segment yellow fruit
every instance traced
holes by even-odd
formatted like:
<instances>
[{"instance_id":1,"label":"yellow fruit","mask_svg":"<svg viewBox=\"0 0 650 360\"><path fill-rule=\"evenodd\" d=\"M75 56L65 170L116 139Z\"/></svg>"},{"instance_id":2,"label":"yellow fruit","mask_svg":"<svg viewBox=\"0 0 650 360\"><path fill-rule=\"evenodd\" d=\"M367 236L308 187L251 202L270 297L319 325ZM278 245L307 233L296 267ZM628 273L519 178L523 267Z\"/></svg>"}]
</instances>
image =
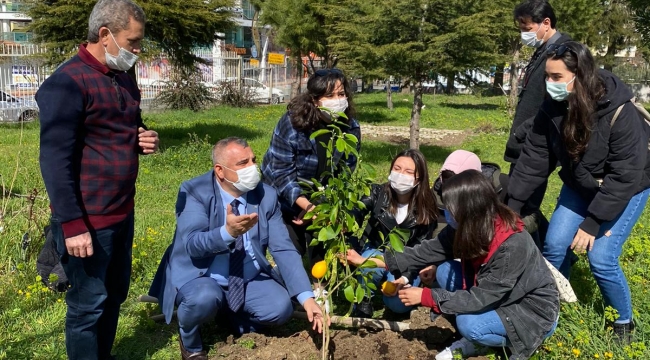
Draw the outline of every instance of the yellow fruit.
<instances>
[{"instance_id":1,"label":"yellow fruit","mask_svg":"<svg viewBox=\"0 0 650 360\"><path fill-rule=\"evenodd\" d=\"M318 262L313 265L311 272L312 276L317 279L320 279L324 277L327 271L327 265L325 261L324 260Z\"/></svg>"},{"instance_id":2,"label":"yellow fruit","mask_svg":"<svg viewBox=\"0 0 650 360\"><path fill-rule=\"evenodd\" d=\"M391 295L395 293L397 288L396 285L391 282L387 281L385 281L382 285L381 289L384 294Z\"/></svg>"}]
</instances>

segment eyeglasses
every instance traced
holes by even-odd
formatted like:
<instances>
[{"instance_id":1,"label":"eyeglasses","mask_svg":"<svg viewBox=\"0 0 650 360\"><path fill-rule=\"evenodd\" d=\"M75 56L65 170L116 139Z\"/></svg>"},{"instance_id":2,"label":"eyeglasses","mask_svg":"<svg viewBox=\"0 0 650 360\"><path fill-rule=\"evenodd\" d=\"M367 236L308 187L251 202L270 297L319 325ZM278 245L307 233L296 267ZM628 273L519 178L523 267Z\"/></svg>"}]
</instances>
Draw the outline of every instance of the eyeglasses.
<instances>
[{"instance_id":1,"label":"eyeglasses","mask_svg":"<svg viewBox=\"0 0 650 360\"><path fill-rule=\"evenodd\" d=\"M576 52L565 44L552 44L548 46L547 52L548 56L560 57L561 56L567 51L577 56Z\"/></svg>"},{"instance_id":2,"label":"eyeglasses","mask_svg":"<svg viewBox=\"0 0 650 360\"><path fill-rule=\"evenodd\" d=\"M330 74L343 74L340 69L332 68L330 69L321 69L317 70L314 74L316 76L326 76Z\"/></svg>"}]
</instances>

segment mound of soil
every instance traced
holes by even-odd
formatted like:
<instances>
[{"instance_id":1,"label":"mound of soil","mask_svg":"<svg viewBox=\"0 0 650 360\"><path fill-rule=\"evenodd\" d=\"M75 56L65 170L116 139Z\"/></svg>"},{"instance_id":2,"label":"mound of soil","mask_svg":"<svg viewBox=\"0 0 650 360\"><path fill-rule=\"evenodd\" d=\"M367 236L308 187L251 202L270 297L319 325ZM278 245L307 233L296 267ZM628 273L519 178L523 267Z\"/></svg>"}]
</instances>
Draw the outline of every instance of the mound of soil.
<instances>
[{"instance_id":1,"label":"mound of soil","mask_svg":"<svg viewBox=\"0 0 650 360\"><path fill-rule=\"evenodd\" d=\"M361 127L362 137L366 139L385 142L398 145L408 145L410 137L409 127L405 126L376 126L363 124ZM420 128L420 143L424 145L445 146L456 146L462 144L465 139L470 135L470 132L457 130L448 130L438 129Z\"/></svg>"},{"instance_id":2,"label":"mound of soil","mask_svg":"<svg viewBox=\"0 0 650 360\"><path fill-rule=\"evenodd\" d=\"M411 312L410 319L401 320L410 324L410 329L398 332L360 328L346 328L333 325L330 343L331 359L402 359L415 360L434 359L436 354L458 338L455 329L445 317L439 317L434 323L430 321L428 309L419 308ZM230 336L224 341L215 343L216 355L211 360L226 358L231 359L297 359L321 359L322 336L313 332L306 321L294 319L285 326L266 330L264 333L256 333L246 334L238 338ZM487 359L484 357L476 357L475 359Z\"/></svg>"}]
</instances>

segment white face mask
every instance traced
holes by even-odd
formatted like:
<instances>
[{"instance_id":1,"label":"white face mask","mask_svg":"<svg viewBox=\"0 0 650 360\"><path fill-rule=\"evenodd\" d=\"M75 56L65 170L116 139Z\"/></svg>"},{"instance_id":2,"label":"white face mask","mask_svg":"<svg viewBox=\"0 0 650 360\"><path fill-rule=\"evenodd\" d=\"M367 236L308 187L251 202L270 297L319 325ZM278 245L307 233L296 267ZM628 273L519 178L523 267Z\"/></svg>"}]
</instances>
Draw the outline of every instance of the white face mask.
<instances>
[{"instance_id":1,"label":"white face mask","mask_svg":"<svg viewBox=\"0 0 650 360\"><path fill-rule=\"evenodd\" d=\"M402 174L391 170L390 176L389 174L388 180L390 181L390 185L397 193L401 195L409 193L415 186L415 178L411 176Z\"/></svg>"},{"instance_id":2,"label":"white face mask","mask_svg":"<svg viewBox=\"0 0 650 360\"><path fill-rule=\"evenodd\" d=\"M341 113L345 111L348 107L348 103L347 98L343 97L344 98L332 99L327 99L321 100L321 105L320 107L328 110L335 114ZM326 111L325 109L321 111Z\"/></svg>"},{"instance_id":3,"label":"white face mask","mask_svg":"<svg viewBox=\"0 0 650 360\"><path fill-rule=\"evenodd\" d=\"M118 45L113 35L109 30L111 37L119 49L117 57L109 53L108 52L106 47L104 47L105 53L105 57L107 65L110 69L121 71L126 71L130 69L134 65L138 58L138 56L133 53L126 50Z\"/></svg>"},{"instance_id":4,"label":"white face mask","mask_svg":"<svg viewBox=\"0 0 650 360\"><path fill-rule=\"evenodd\" d=\"M538 48L544 43L544 39L538 39L537 36L538 32L542 29L542 24L540 23L537 31L523 32L521 34L521 40L523 44L532 47Z\"/></svg>"},{"instance_id":5,"label":"white face mask","mask_svg":"<svg viewBox=\"0 0 650 360\"><path fill-rule=\"evenodd\" d=\"M225 178L224 179L232 184L238 190L245 193L252 190L256 188L260 181L261 177L260 173L258 169L257 165L253 164L253 165L237 170L236 171L222 165L226 169L237 172L238 179L235 183Z\"/></svg>"},{"instance_id":6,"label":"white face mask","mask_svg":"<svg viewBox=\"0 0 650 360\"><path fill-rule=\"evenodd\" d=\"M567 99L570 94L570 91L568 91L568 85L576 79L574 75L573 79L566 83L562 82L554 82L546 81L546 88L548 93L554 101L563 101Z\"/></svg>"}]
</instances>

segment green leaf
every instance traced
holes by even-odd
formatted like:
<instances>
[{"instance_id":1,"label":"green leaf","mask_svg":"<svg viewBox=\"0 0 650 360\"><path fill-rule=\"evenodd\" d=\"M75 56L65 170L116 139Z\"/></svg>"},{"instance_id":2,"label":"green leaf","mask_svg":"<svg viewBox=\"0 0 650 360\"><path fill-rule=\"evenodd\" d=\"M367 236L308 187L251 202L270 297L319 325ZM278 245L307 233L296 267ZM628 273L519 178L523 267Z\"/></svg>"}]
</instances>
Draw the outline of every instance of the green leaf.
<instances>
[{"instance_id":1,"label":"green leaf","mask_svg":"<svg viewBox=\"0 0 650 360\"><path fill-rule=\"evenodd\" d=\"M332 131L325 129L321 129L314 132L310 135L310 139L314 139L319 136L330 133Z\"/></svg>"},{"instance_id":2,"label":"green leaf","mask_svg":"<svg viewBox=\"0 0 650 360\"><path fill-rule=\"evenodd\" d=\"M359 303L363 300L365 293L363 286L358 286L356 289L356 302Z\"/></svg>"},{"instance_id":3,"label":"green leaf","mask_svg":"<svg viewBox=\"0 0 650 360\"><path fill-rule=\"evenodd\" d=\"M336 148L339 152L344 153L346 149L346 142L342 139L340 138L336 140Z\"/></svg>"},{"instance_id":4,"label":"green leaf","mask_svg":"<svg viewBox=\"0 0 650 360\"><path fill-rule=\"evenodd\" d=\"M338 216L339 206L340 205L336 204L332 207L332 209L330 213L330 221L335 224Z\"/></svg>"},{"instance_id":5,"label":"green leaf","mask_svg":"<svg viewBox=\"0 0 650 360\"><path fill-rule=\"evenodd\" d=\"M335 233L331 226L327 226L325 227L324 227L319 231L318 238L319 241L326 241L336 237L336 231Z\"/></svg>"},{"instance_id":6,"label":"green leaf","mask_svg":"<svg viewBox=\"0 0 650 360\"><path fill-rule=\"evenodd\" d=\"M366 285L367 288L374 291L377 290L377 286L372 282L367 282Z\"/></svg>"},{"instance_id":7,"label":"green leaf","mask_svg":"<svg viewBox=\"0 0 650 360\"><path fill-rule=\"evenodd\" d=\"M404 248L404 244L400 238L399 236L392 232L389 234L389 238L390 244L393 250L400 253L403 252Z\"/></svg>"},{"instance_id":8,"label":"green leaf","mask_svg":"<svg viewBox=\"0 0 650 360\"><path fill-rule=\"evenodd\" d=\"M352 303L355 302L355 293L353 288L352 285L348 285L344 290L344 294L347 300Z\"/></svg>"}]
</instances>

